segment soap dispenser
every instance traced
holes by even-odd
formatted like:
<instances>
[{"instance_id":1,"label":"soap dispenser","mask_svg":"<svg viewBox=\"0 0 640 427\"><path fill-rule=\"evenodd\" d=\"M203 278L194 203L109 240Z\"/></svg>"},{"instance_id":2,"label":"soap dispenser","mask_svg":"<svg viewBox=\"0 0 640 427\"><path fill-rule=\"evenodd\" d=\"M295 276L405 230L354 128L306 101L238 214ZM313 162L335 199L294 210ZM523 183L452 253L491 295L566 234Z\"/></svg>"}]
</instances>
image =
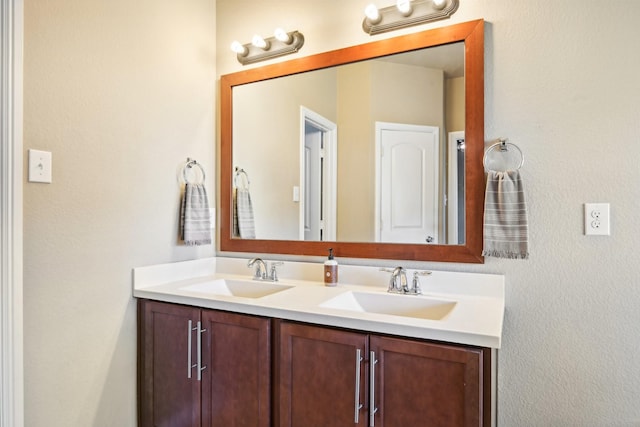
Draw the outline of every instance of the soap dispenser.
<instances>
[{"instance_id":1,"label":"soap dispenser","mask_svg":"<svg viewBox=\"0 0 640 427\"><path fill-rule=\"evenodd\" d=\"M329 248L329 254L328 258L324 264L324 280L325 286L336 286L338 281L338 264L334 257L332 248Z\"/></svg>"}]
</instances>

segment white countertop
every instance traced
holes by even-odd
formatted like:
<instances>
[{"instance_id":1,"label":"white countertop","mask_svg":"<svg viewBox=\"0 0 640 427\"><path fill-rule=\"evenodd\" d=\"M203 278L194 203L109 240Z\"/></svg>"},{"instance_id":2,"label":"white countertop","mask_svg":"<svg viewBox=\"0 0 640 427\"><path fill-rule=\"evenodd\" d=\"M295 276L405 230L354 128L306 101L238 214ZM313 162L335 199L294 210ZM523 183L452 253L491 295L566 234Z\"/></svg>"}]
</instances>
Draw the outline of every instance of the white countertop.
<instances>
[{"instance_id":1,"label":"white countertop","mask_svg":"<svg viewBox=\"0 0 640 427\"><path fill-rule=\"evenodd\" d=\"M280 279L277 284L291 285L289 289L259 298L248 298L210 294L185 290L187 286L219 279L251 280L252 270L246 267L247 259L235 258L209 258L203 259L136 268L133 273L133 296L135 297L249 314L359 330L500 349L504 311L504 275L434 271L431 276L421 278L423 296L400 295L396 298L429 298L457 302L452 311L441 320L431 320L411 317L352 311L321 307L328 300L348 291L386 294L390 275L376 267L360 266L339 266L339 284L335 287L328 287L313 278L322 279L322 264L286 261L284 265L278 268ZM407 270L407 275L410 281L413 270Z\"/></svg>"}]
</instances>

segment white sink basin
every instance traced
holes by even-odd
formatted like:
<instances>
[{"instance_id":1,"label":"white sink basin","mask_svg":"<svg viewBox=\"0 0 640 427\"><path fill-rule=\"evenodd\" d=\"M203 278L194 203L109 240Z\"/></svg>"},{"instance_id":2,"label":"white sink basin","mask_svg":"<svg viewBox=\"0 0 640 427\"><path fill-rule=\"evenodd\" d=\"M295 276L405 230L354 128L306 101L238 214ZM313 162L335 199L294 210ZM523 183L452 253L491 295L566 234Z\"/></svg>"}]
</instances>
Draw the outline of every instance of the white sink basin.
<instances>
[{"instance_id":1,"label":"white sink basin","mask_svg":"<svg viewBox=\"0 0 640 427\"><path fill-rule=\"evenodd\" d=\"M195 284L179 288L184 291L195 292L220 296L231 296L249 298L259 298L289 289L293 286L269 282L254 281L248 280L247 281L230 279L217 279L210 281Z\"/></svg>"},{"instance_id":2,"label":"white sink basin","mask_svg":"<svg viewBox=\"0 0 640 427\"><path fill-rule=\"evenodd\" d=\"M451 312L456 305L457 302L414 295L402 295L378 293L357 292L349 291L332 298L319 305L322 307L349 311L391 315L432 320L442 320Z\"/></svg>"}]
</instances>

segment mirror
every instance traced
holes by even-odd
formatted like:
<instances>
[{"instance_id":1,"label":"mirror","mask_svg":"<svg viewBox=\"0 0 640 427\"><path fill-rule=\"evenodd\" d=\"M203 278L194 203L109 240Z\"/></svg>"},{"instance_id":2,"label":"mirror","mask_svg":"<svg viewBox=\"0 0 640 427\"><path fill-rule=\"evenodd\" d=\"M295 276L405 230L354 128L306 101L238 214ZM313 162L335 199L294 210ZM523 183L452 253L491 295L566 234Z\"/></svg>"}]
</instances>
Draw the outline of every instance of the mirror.
<instances>
[{"instance_id":1,"label":"mirror","mask_svg":"<svg viewBox=\"0 0 640 427\"><path fill-rule=\"evenodd\" d=\"M464 216L444 200L454 200L465 191L447 180L448 172L457 170L456 160L465 153L446 143L455 135L464 136L464 42L458 42L237 86L233 90L233 165L245 171L236 173L242 185L249 179L254 220L255 238L271 240L291 240L452 244L463 243Z\"/></svg>"},{"instance_id":2,"label":"mirror","mask_svg":"<svg viewBox=\"0 0 640 427\"><path fill-rule=\"evenodd\" d=\"M222 76L221 81L221 200L220 247L221 251L310 255L326 255L330 246L338 257L371 258L463 262L482 262L482 208L484 176L481 164L484 132L483 63L483 21L465 23L370 43ZM250 185L255 223L255 238L241 238L233 233L233 188ZM430 231L403 233L404 223L423 223L431 219ZM464 138L464 157L456 156L455 140ZM417 136L421 142L427 138L426 148L417 148L406 141ZM322 162L313 162L315 150L322 143ZM400 188L412 195L403 200L393 188ZM392 217L401 226L384 230ZM463 88L461 96L453 96L456 82ZM421 194L428 188L427 196L415 197L414 187ZM392 160L385 160L386 151L393 151ZM323 165L315 175L313 164ZM397 135L402 135L398 145L393 145Z\"/></svg>"}]
</instances>

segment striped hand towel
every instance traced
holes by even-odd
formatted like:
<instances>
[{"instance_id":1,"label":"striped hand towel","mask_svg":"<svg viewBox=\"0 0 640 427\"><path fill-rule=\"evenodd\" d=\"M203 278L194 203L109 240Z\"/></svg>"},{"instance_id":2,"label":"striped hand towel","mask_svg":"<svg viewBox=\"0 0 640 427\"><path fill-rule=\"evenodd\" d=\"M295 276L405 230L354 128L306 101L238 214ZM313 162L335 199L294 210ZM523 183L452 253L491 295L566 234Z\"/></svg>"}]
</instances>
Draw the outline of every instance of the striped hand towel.
<instances>
[{"instance_id":1,"label":"striped hand towel","mask_svg":"<svg viewBox=\"0 0 640 427\"><path fill-rule=\"evenodd\" d=\"M523 184L518 170L512 170L503 172L493 171L488 171L485 199L484 222L484 243L483 256L516 259L525 259L529 258L528 243L528 228L527 207L525 201Z\"/></svg>"},{"instance_id":2,"label":"striped hand towel","mask_svg":"<svg viewBox=\"0 0 640 427\"><path fill-rule=\"evenodd\" d=\"M211 232L211 223L209 211L209 205L206 190L203 184L194 184L187 182L186 184L181 206L180 223L180 238L184 241L185 245L191 246L196 245L206 245L212 243Z\"/></svg>"},{"instance_id":3,"label":"striped hand towel","mask_svg":"<svg viewBox=\"0 0 640 427\"><path fill-rule=\"evenodd\" d=\"M233 196L233 236L245 239L256 239L254 218L252 204L250 194L248 189L239 188L235 188Z\"/></svg>"}]
</instances>

